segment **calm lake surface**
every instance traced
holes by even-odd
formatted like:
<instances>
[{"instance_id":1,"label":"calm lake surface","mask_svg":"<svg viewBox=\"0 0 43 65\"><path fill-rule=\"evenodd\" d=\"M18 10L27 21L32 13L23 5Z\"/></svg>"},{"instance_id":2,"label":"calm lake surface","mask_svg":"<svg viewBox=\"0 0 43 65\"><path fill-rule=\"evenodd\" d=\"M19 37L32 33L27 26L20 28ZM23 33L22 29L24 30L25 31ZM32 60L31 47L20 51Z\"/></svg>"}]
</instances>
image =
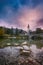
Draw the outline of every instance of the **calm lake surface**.
<instances>
[{"instance_id":1,"label":"calm lake surface","mask_svg":"<svg viewBox=\"0 0 43 65\"><path fill-rule=\"evenodd\" d=\"M33 40L29 41L27 40L23 40L11 39L3 39L5 40L0 40L0 52L3 52L11 54L10 55L14 54L15 56L17 53L17 56L19 52L18 52L21 46L20 45L22 44L26 44L24 43L28 44L29 48L35 53L40 52L38 51L43 50L43 40ZM18 45L17 47L14 45Z\"/></svg>"},{"instance_id":2,"label":"calm lake surface","mask_svg":"<svg viewBox=\"0 0 43 65\"><path fill-rule=\"evenodd\" d=\"M9 39L3 39L5 40L0 40L0 56L3 60L3 57L11 61L14 60L12 61L16 60L16 57L19 56L20 52L20 48L21 49L24 43L25 44L29 44L27 45L29 46L25 45L25 48L30 48L34 57L36 57L38 53L42 53L43 52L43 40L30 40L32 41L26 40L21 40ZM1 63L1 62L0 61L0 63ZM21 45L22 45L22 46L21 46ZM42 54L42 55L43 55L43 54Z\"/></svg>"}]
</instances>

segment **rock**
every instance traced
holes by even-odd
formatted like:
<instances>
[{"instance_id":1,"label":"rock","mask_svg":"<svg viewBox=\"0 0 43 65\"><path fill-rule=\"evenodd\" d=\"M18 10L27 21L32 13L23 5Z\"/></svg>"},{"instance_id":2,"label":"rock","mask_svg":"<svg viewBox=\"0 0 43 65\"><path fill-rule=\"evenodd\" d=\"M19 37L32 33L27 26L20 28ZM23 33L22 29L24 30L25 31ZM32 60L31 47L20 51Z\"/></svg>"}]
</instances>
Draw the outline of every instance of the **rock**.
<instances>
[{"instance_id":1,"label":"rock","mask_svg":"<svg viewBox=\"0 0 43 65\"><path fill-rule=\"evenodd\" d=\"M30 57L26 57L20 56L18 60L18 65L40 65L37 61L36 63L36 59L35 61L34 59Z\"/></svg>"},{"instance_id":2,"label":"rock","mask_svg":"<svg viewBox=\"0 0 43 65\"><path fill-rule=\"evenodd\" d=\"M20 45L15 43L14 46L20 46Z\"/></svg>"},{"instance_id":3,"label":"rock","mask_svg":"<svg viewBox=\"0 0 43 65\"><path fill-rule=\"evenodd\" d=\"M27 56L29 56L31 53L31 51L29 47L25 45L23 45L21 50L20 48L20 55Z\"/></svg>"},{"instance_id":4,"label":"rock","mask_svg":"<svg viewBox=\"0 0 43 65\"><path fill-rule=\"evenodd\" d=\"M25 56L29 56L31 52L30 51L22 50L23 51L19 54Z\"/></svg>"},{"instance_id":5,"label":"rock","mask_svg":"<svg viewBox=\"0 0 43 65\"><path fill-rule=\"evenodd\" d=\"M37 53L36 57L36 61L40 63L42 65L43 65L43 51L42 51L38 53Z\"/></svg>"},{"instance_id":6,"label":"rock","mask_svg":"<svg viewBox=\"0 0 43 65\"><path fill-rule=\"evenodd\" d=\"M8 43L6 44L9 46L12 44Z\"/></svg>"},{"instance_id":7,"label":"rock","mask_svg":"<svg viewBox=\"0 0 43 65\"><path fill-rule=\"evenodd\" d=\"M23 45L27 45L27 42L26 41L21 44Z\"/></svg>"},{"instance_id":8,"label":"rock","mask_svg":"<svg viewBox=\"0 0 43 65\"><path fill-rule=\"evenodd\" d=\"M30 49L27 45L23 45L23 49L26 50L30 50Z\"/></svg>"}]
</instances>

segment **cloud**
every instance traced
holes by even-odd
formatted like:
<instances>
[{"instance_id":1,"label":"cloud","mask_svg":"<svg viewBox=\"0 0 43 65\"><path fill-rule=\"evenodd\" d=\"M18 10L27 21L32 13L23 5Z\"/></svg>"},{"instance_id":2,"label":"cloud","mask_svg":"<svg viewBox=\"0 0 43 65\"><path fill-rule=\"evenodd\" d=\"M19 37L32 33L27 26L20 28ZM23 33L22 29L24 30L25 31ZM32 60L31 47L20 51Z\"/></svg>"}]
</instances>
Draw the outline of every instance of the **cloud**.
<instances>
[{"instance_id":1,"label":"cloud","mask_svg":"<svg viewBox=\"0 0 43 65\"><path fill-rule=\"evenodd\" d=\"M37 6L37 7L33 9L25 7L21 9L20 8L20 12L23 14L19 16L17 20L18 21L20 26L22 26L22 28L27 29L27 25L29 24L31 29L34 30L36 28L37 28L38 25L36 24L38 24L37 21L42 18L43 18L43 12L42 5L40 6L41 5Z\"/></svg>"},{"instance_id":2,"label":"cloud","mask_svg":"<svg viewBox=\"0 0 43 65\"><path fill-rule=\"evenodd\" d=\"M43 17L41 20L40 18L37 22L38 25L37 26L42 28L43 30Z\"/></svg>"},{"instance_id":3,"label":"cloud","mask_svg":"<svg viewBox=\"0 0 43 65\"><path fill-rule=\"evenodd\" d=\"M43 19L39 19L38 23L39 25L43 25Z\"/></svg>"},{"instance_id":4,"label":"cloud","mask_svg":"<svg viewBox=\"0 0 43 65\"><path fill-rule=\"evenodd\" d=\"M9 0L9 1L6 0L6 2L8 4L4 4L3 10L0 17L1 23L0 25L9 27L13 26L14 27L21 28L25 30L27 29L27 25L29 24L30 25L30 29L33 30L37 27L40 27L41 26L41 29L43 26L42 27L41 25L43 25L42 22L40 22L38 23L39 20L43 19L43 3L42 5L43 1L43 0L39 1L41 0L34 0L36 1L32 0L11 0L13 1ZM41 23L40 25L40 26L38 24ZM37 4L37 2L38 2L38 3ZM5 0L4 0L4 1L5 1Z\"/></svg>"}]
</instances>

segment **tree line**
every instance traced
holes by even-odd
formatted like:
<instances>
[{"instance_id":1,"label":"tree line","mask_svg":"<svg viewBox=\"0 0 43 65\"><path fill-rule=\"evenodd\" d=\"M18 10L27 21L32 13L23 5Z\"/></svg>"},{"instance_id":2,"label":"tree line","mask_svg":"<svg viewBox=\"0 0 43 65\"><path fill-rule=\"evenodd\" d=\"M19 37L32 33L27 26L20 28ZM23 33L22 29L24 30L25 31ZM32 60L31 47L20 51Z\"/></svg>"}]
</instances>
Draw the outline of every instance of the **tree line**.
<instances>
[{"instance_id":1,"label":"tree line","mask_svg":"<svg viewBox=\"0 0 43 65\"><path fill-rule=\"evenodd\" d=\"M16 28L14 29L13 27L9 28L4 27L0 27L0 38L11 36L19 36L20 34L24 34L24 36L26 32L27 34L27 32L21 29ZM41 28L37 28L36 31L31 32L33 31L29 32L33 34L38 34L43 33L43 30Z\"/></svg>"},{"instance_id":2,"label":"tree line","mask_svg":"<svg viewBox=\"0 0 43 65\"><path fill-rule=\"evenodd\" d=\"M14 29L13 27L9 28L4 27L0 27L0 38L11 36L19 36L20 34L24 34L24 32L27 32L22 30L23 29L17 29L19 28Z\"/></svg>"}]
</instances>

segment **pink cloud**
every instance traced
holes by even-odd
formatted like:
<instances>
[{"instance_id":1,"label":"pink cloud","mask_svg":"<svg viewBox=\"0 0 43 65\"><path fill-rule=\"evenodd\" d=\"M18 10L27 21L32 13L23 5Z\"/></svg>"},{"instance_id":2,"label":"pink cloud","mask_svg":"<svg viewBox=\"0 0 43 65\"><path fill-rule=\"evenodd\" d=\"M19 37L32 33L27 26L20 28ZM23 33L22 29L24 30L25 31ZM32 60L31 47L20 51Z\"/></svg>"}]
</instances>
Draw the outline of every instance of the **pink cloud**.
<instances>
[{"instance_id":1,"label":"pink cloud","mask_svg":"<svg viewBox=\"0 0 43 65\"><path fill-rule=\"evenodd\" d=\"M27 28L28 23L30 25L30 29L34 30L34 29L38 27L37 22L39 19L43 18L43 11L42 10L39 6L34 9L26 8L22 9L22 16L19 16L18 20L21 26L26 30Z\"/></svg>"},{"instance_id":2,"label":"pink cloud","mask_svg":"<svg viewBox=\"0 0 43 65\"><path fill-rule=\"evenodd\" d=\"M27 25L29 24L30 25L30 29L33 30L38 27L39 27L43 28L43 26L39 25L41 26L38 25L38 20L43 19L43 7L39 5L40 6L38 6L35 8L24 7L23 9L23 7L19 9L17 13L13 12L13 10L9 9L11 10L7 9L7 12L8 10L7 17L3 20L2 18L0 21L1 21L0 26L4 26L11 27L11 26L24 29L25 30L27 30Z\"/></svg>"}]
</instances>

